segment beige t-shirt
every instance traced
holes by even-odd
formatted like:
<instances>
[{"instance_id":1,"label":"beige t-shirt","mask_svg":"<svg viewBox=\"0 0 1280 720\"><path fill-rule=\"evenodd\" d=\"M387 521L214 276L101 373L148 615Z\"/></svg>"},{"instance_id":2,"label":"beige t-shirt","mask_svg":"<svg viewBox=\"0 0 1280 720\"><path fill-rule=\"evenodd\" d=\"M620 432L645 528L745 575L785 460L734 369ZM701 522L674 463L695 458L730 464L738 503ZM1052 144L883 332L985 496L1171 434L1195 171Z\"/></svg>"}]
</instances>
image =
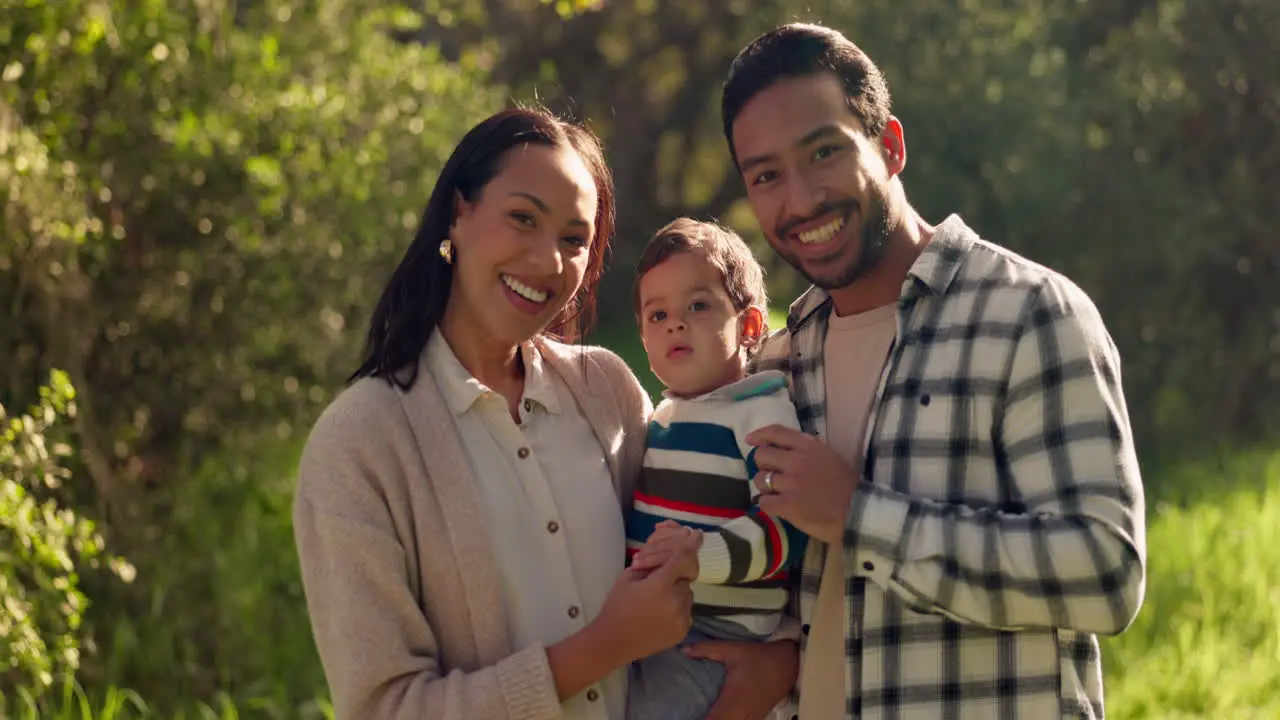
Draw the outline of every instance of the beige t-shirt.
<instances>
[{"instance_id":1,"label":"beige t-shirt","mask_svg":"<svg viewBox=\"0 0 1280 720\"><path fill-rule=\"evenodd\" d=\"M864 458L864 440L872 404L889 351L896 333L896 303L845 317L830 316L824 351L827 442L860 474ZM840 547L828 547L818 594L813 607L799 682L799 717L803 720L832 720L846 717L847 678L846 672L845 629L846 618L844 556Z\"/></svg>"},{"instance_id":2,"label":"beige t-shirt","mask_svg":"<svg viewBox=\"0 0 1280 720\"><path fill-rule=\"evenodd\" d=\"M502 582L513 651L519 651L535 645L550 645L584 628L599 612L610 589L624 566L625 548L623 521L604 451L561 380L545 368L537 350L528 345L521 348L526 370L519 425L510 416L506 399L474 378L461 364L438 331L428 341L427 363L451 409L472 469ZM621 720L625 715L626 671L621 668L562 704L566 720Z\"/></svg>"}]
</instances>

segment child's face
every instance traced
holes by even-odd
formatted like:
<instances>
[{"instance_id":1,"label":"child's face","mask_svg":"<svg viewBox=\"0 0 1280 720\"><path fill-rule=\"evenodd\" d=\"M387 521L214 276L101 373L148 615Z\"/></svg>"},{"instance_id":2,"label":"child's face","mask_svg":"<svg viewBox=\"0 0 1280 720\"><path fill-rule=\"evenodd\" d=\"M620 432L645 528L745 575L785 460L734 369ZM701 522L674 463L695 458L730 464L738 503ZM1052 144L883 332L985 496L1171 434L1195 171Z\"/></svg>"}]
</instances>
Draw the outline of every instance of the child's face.
<instances>
[{"instance_id":1,"label":"child's face","mask_svg":"<svg viewBox=\"0 0 1280 720\"><path fill-rule=\"evenodd\" d=\"M701 256L690 252L678 252L645 273L640 282L640 314L641 336L652 370L670 391L681 396L694 396L705 393L741 378L744 372L744 327L716 269Z\"/></svg>"}]
</instances>

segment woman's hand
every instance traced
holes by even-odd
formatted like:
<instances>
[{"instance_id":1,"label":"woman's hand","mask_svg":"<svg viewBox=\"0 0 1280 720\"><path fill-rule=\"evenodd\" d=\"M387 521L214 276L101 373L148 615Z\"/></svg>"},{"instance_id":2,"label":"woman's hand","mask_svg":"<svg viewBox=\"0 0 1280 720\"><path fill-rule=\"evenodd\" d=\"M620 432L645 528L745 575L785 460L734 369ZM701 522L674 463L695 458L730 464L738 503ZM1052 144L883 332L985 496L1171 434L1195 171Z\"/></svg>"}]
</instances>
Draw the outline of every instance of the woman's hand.
<instances>
[{"instance_id":1,"label":"woman's hand","mask_svg":"<svg viewBox=\"0 0 1280 720\"><path fill-rule=\"evenodd\" d=\"M688 581L680 579L677 565L670 564L649 572L626 569L615 582L599 614L586 628L547 648L547 656L560 700L567 699L611 672L636 660L674 646L685 637L690 627L693 595Z\"/></svg>"},{"instance_id":2,"label":"woman's hand","mask_svg":"<svg viewBox=\"0 0 1280 720\"><path fill-rule=\"evenodd\" d=\"M762 642L706 641L694 644L684 651L692 657L719 661L725 666L726 676L718 699L708 713L707 720L762 720L788 695L795 683L799 668L799 648L794 641Z\"/></svg>"},{"instance_id":3,"label":"woman's hand","mask_svg":"<svg viewBox=\"0 0 1280 720\"><path fill-rule=\"evenodd\" d=\"M606 599L599 615L594 622L623 655L624 664L674 646L686 636L691 623L693 593L679 563L669 563L648 572L631 569L625 570L615 583Z\"/></svg>"}]
</instances>

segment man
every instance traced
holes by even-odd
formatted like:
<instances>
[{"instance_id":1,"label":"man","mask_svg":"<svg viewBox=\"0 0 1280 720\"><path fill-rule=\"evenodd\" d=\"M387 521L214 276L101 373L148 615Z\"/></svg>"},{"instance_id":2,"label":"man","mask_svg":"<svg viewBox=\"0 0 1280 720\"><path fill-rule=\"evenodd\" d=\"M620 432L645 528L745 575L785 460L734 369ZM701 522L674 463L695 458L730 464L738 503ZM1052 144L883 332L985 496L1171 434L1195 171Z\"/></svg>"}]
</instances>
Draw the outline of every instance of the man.
<instances>
[{"instance_id":1,"label":"man","mask_svg":"<svg viewBox=\"0 0 1280 720\"><path fill-rule=\"evenodd\" d=\"M957 215L931 227L910 207L900 177L907 159L903 126L891 113L886 81L871 60L842 34L819 26L794 24L766 33L741 52L732 65L721 99L724 130L757 217L772 248L812 283L758 357L757 369L781 369L790 375L803 433L775 426L754 433L762 509L787 519L813 537L798 590L798 612L805 629L798 693L802 720L837 718L1101 718L1104 706L1098 635L1119 633L1131 623L1141 604L1145 580L1144 500L1120 378L1118 354L1092 301L1068 279L977 237Z\"/></svg>"}]
</instances>

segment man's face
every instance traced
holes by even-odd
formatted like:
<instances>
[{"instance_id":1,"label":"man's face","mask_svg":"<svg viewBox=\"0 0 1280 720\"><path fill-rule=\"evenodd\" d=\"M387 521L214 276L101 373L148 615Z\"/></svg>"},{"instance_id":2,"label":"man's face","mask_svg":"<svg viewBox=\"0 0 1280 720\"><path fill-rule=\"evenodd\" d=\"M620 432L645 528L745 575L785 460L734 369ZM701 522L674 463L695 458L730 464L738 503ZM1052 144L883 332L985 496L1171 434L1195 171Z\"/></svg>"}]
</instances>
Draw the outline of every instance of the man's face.
<instances>
[{"instance_id":1,"label":"man's face","mask_svg":"<svg viewBox=\"0 0 1280 720\"><path fill-rule=\"evenodd\" d=\"M848 109L845 90L834 73L822 73L781 80L755 96L746 104L732 125L733 139L742 174L754 212L772 247L813 284L828 290L847 287L877 264L897 221L891 216L888 192L889 174L882 144L867 137L861 122Z\"/></svg>"}]
</instances>

